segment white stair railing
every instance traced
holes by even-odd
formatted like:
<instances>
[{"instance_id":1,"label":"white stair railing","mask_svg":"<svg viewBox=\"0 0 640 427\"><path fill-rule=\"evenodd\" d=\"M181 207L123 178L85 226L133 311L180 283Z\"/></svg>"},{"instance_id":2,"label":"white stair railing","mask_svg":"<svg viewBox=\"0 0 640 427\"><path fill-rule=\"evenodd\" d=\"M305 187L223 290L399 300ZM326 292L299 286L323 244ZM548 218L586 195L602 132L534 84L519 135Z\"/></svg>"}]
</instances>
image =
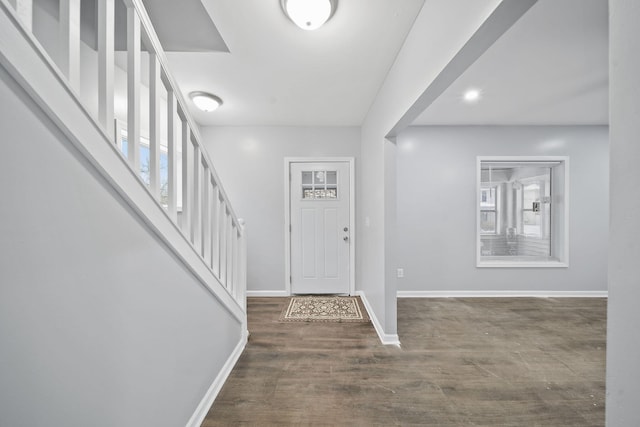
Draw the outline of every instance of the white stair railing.
<instances>
[{"instance_id":1,"label":"white stair railing","mask_svg":"<svg viewBox=\"0 0 640 427\"><path fill-rule=\"evenodd\" d=\"M95 52L81 40L81 0L59 0L57 47L46 51L53 43L40 34L34 11L38 4L32 0L0 0L6 10L12 10L25 31L33 33L50 62L66 77L67 83L85 109L92 114L146 188L159 206L176 225L203 262L241 307L245 309L246 281L246 241L243 221L238 219L220 182L212 162L202 144L197 125L190 115L185 100L167 66L168 62L148 15L141 0L96 0ZM116 29L126 32L126 51L116 51ZM117 22L116 6L126 8L126 22ZM87 77L87 70L91 69L93 63L97 69L96 75ZM148 70L148 75L142 76L142 69ZM141 166L141 152L146 158Z\"/></svg>"}]
</instances>

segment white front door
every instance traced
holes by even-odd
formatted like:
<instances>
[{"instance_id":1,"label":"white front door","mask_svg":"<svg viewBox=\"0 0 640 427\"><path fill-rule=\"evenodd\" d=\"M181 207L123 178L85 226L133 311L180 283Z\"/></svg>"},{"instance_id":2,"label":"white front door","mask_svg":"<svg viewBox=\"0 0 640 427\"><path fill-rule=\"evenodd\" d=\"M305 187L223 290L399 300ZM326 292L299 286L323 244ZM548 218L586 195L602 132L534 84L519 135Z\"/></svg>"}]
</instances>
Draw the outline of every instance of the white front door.
<instances>
[{"instance_id":1,"label":"white front door","mask_svg":"<svg viewBox=\"0 0 640 427\"><path fill-rule=\"evenodd\" d=\"M350 174L348 162L329 162L307 163L290 163L291 178L290 182L291 256L291 286L292 294L350 294L350 289L350 217Z\"/></svg>"}]
</instances>

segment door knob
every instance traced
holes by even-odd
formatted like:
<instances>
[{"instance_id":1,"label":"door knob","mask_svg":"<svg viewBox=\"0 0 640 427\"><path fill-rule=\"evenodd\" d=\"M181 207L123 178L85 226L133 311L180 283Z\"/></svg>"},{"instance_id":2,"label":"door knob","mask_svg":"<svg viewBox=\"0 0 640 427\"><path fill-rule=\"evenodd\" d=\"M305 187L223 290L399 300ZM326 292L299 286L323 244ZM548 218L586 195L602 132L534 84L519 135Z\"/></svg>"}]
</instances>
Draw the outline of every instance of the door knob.
<instances>
[{"instance_id":1,"label":"door knob","mask_svg":"<svg viewBox=\"0 0 640 427\"><path fill-rule=\"evenodd\" d=\"M346 236L342 239L346 242L350 239L348 238L350 237Z\"/></svg>"},{"instance_id":2,"label":"door knob","mask_svg":"<svg viewBox=\"0 0 640 427\"><path fill-rule=\"evenodd\" d=\"M344 227L343 231L346 232L348 231L348 227Z\"/></svg>"}]
</instances>

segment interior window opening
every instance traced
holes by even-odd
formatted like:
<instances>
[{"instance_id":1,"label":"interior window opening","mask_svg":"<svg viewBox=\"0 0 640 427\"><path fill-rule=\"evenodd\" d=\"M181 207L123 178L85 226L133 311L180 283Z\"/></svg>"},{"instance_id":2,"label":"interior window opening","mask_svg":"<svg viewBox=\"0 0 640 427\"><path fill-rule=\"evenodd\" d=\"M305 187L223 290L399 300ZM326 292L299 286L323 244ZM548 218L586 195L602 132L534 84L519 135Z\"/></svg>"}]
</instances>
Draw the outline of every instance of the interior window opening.
<instances>
[{"instance_id":1,"label":"interior window opening","mask_svg":"<svg viewBox=\"0 0 640 427\"><path fill-rule=\"evenodd\" d=\"M564 181L568 169L565 160L515 160L479 160L478 225L478 266L511 266L515 263L526 265L533 263L545 264L554 263L566 264L567 244L565 218L569 217L566 213L568 188Z\"/></svg>"}]
</instances>

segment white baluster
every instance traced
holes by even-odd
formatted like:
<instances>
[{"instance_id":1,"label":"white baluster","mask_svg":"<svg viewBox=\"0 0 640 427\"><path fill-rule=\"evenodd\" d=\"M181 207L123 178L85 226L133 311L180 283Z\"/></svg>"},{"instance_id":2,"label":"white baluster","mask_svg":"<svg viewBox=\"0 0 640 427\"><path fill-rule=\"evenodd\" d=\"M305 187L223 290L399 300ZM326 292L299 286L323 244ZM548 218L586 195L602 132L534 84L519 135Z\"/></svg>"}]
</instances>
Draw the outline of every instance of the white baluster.
<instances>
[{"instance_id":1,"label":"white baluster","mask_svg":"<svg viewBox=\"0 0 640 427\"><path fill-rule=\"evenodd\" d=\"M97 38L98 48L98 118L100 123L110 138L119 138L121 135L113 135L111 125L114 120L114 30L115 26L114 9L114 0L98 0L97 6L98 8Z\"/></svg>"},{"instance_id":2,"label":"white baluster","mask_svg":"<svg viewBox=\"0 0 640 427\"><path fill-rule=\"evenodd\" d=\"M219 253L219 258L220 266L219 271L219 279L223 286L226 282L226 246L227 248L226 233L227 228L226 225L227 218L226 209L226 204L224 200L222 200L220 205L219 226L219 240L220 244Z\"/></svg>"},{"instance_id":3,"label":"white baluster","mask_svg":"<svg viewBox=\"0 0 640 427\"><path fill-rule=\"evenodd\" d=\"M66 77L71 87L79 94L80 90L80 0L59 0L59 33L60 37L59 64L60 69Z\"/></svg>"},{"instance_id":4,"label":"white baluster","mask_svg":"<svg viewBox=\"0 0 640 427\"><path fill-rule=\"evenodd\" d=\"M179 107L179 115L181 115L182 121L182 203L181 226L183 233L187 239L190 234L190 216L191 202L189 180L189 150L190 142L189 138L190 134L189 126L181 109Z\"/></svg>"},{"instance_id":5,"label":"white baluster","mask_svg":"<svg viewBox=\"0 0 640 427\"><path fill-rule=\"evenodd\" d=\"M200 244L200 215L201 211L200 206L200 198L201 200L200 187L201 181L200 177L202 166L200 150L197 144L192 139L193 149L193 171L192 169L193 199L191 213L192 213L191 226L191 241L197 251Z\"/></svg>"},{"instance_id":6,"label":"white baluster","mask_svg":"<svg viewBox=\"0 0 640 427\"><path fill-rule=\"evenodd\" d=\"M242 289L243 274L241 270L242 266L242 256L243 252L242 243L242 227L239 222L236 229L237 233L236 240L237 245L236 258L236 271L235 292L234 296L238 302L243 294Z\"/></svg>"},{"instance_id":7,"label":"white baluster","mask_svg":"<svg viewBox=\"0 0 640 427\"><path fill-rule=\"evenodd\" d=\"M33 0L15 0L15 7L16 13L19 18L28 31L32 31L33 25Z\"/></svg>"},{"instance_id":8,"label":"white baluster","mask_svg":"<svg viewBox=\"0 0 640 427\"><path fill-rule=\"evenodd\" d=\"M233 277L233 251L234 251L232 234L233 236L233 218L228 213L226 238L227 242L227 255L226 260L227 264L226 269L226 285L228 290L232 291Z\"/></svg>"},{"instance_id":9,"label":"white baluster","mask_svg":"<svg viewBox=\"0 0 640 427\"><path fill-rule=\"evenodd\" d=\"M176 100L173 90L167 87L167 135L168 139L167 144L168 168L168 213L173 222L177 223L177 191L176 144L177 129L176 110Z\"/></svg>"},{"instance_id":10,"label":"white baluster","mask_svg":"<svg viewBox=\"0 0 640 427\"><path fill-rule=\"evenodd\" d=\"M151 51L149 54L149 118L149 150L150 148L149 166L150 190L154 198L159 201L160 199L160 156L161 148L160 144L161 126L161 92L162 88L161 71L161 67L157 55Z\"/></svg>"},{"instance_id":11,"label":"white baluster","mask_svg":"<svg viewBox=\"0 0 640 427\"><path fill-rule=\"evenodd\" d=\"M246 231L245 224L243 219L239 219L239 274L238 285L236 289L236 299L241 305L246 312L246 297L245 299L247 284L247 258L246 235Z\"/></svg>"},{"instance_id":12,"label":"white baluster","mask_svg":"<svg viewBox=\"0 0 640 427\"><path fill-rule=\"evenodd\" d=\"M114 138L114 142L117 148L121 151L122 151L122 140L123 128L122 124L119 120L115 119L113 121L114 124L113 128Z\"/></svg>"},{"instance_id":13,"label":"white baluster","mask_svg":"<svg viewBox=\"0 0 640 427\"><path fill-rule=\"evenodd\" d=\"M212 184L211 215L211 263L212 269L215 275L220 279L220 253L219 228L220 208L220 204L218 187L212 177L211 184Z\"/></svg>"},{"instance_id":14,"label":"white baluster","mask_svg":"<svg viewBox=\"0 0 640 427\"><path fill-rule=\"evenodd\" d=\"M234 221L232 232L232 237L231 237L233 244L232 261L231 266L232 264L232 269L231 292L234 298L237 292L238 278L238 231L237 226Z\"/></svg>"},{"instance_id":15,"label":"white baluster","mask_svg":"<svg viewBox=\"0 0 640 427\"><path fill-rule=\"evenodd\" d=\"M210 199L209 201L210 193L209 178L210 174L209 169L203 162L203 169L201 179L202 179L201 190L202 197L201 198L201 255L207 264L209 263L210 255Z\"/></svg>"},{"instance_id":16,"label":"white baluster","mask_svg":"<svg viewBox=\"0 0 640 427\"><path fill-rule=\"evenodd\" d=\"M131 6L127 8L127 99L128 103L127 118L127 131L128 153L127 157L130 165L138 176L140 171L140 84L141 43L140 34L140 19L135 9Z\"/></svg>"}]
</instances>

